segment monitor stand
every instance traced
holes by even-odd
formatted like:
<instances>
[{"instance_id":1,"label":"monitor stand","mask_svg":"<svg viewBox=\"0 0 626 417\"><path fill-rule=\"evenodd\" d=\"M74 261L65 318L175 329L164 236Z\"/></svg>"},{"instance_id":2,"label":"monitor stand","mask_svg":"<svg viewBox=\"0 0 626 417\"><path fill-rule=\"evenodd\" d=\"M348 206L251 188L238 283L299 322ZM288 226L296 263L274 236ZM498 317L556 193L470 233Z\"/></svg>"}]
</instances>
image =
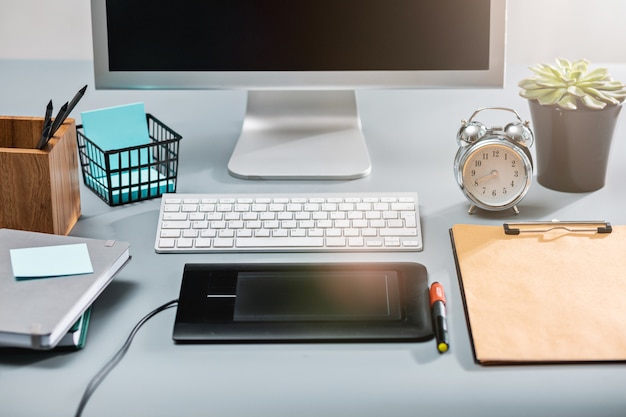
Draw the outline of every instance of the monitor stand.
<instances>
[{"instance_id":1,"label":"monitor stand","mask_svg":"<svg viewBox=\"0 0 626 417\"><path fill-rule=\"evenodd\" d=\"M340 180L361 178L367 176L371 170L371 162L365 141L361 131L354 91L248 91L247 110L241 134L228 165L228 170L234 177L246 179L329 179Z\"/></svg>"}]
</instances>

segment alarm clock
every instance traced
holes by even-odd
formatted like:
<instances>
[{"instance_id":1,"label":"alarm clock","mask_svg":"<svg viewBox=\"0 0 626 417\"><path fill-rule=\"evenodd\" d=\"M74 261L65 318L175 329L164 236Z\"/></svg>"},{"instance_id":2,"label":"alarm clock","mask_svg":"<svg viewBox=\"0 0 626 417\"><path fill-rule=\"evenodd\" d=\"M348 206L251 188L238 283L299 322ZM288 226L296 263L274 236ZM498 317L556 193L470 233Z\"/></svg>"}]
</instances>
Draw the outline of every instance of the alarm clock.
<instances>
[{"instance_id":1,"label":"alarm clock","mask_svg":"<svg viewBox=\"0 0 626 417\"><path fill-rule=\"evenodd\" d=\"M458 184L471 205L468 211L472 215L476 207L490 211L498 211L512 209L517 215L519 211L517 205L526 194L531 184L533 172L533 163L529 148L533 145L534 137L527 121L522 121L518 113L511 109L500 107L487 107L476 110L467 121L463 120L457 136L458 149L454 162L454 173ZM517 120L508 124L504 128L497 126L489 128L474 119L479 113L487 110L506 111L514 114Z\"/></svg>"}]
</instances>

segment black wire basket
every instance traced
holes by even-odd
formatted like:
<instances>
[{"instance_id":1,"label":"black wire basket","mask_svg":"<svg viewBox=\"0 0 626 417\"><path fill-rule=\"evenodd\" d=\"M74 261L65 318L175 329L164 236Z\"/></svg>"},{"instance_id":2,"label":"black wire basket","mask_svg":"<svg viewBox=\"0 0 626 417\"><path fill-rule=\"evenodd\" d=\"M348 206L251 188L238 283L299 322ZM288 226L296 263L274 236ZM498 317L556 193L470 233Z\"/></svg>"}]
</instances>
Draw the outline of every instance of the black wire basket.
<instances>
[{"instance_id":1,"label":"black wire basket","mask_svg":"<svg viewBox=\"0 0 626 417\"><path fill-rule=\"evenodd\" d=\"M110 206L115 206L155 198L165 193L171 193L176 191L178 165L178 153L181 136L150 114L146 114L150 140L147 144L125 148L105 151L83 134L82 125L77 125L77 134L78 150L84 184Z\"/></svg>"}]
</instances>

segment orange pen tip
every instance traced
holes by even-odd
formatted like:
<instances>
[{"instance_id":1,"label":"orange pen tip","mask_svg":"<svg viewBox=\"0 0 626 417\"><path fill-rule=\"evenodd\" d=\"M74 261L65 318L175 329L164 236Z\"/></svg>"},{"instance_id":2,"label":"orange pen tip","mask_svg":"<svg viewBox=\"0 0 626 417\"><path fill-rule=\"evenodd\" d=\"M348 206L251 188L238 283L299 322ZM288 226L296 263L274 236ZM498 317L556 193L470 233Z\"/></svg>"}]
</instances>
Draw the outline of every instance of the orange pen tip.
<instances>
[{"instance_id":1,"label":"orange pen tip","mask_svg":"<svg viewBox=\"0 0 626 417\"><path fill-rule=\"evenodd\" d=\"M435 282L431 285L430 290L430 302L431 306L437 301L442 301L445 305L446 301L443 287L439 282Z\"/></svg>"}]
</instances>

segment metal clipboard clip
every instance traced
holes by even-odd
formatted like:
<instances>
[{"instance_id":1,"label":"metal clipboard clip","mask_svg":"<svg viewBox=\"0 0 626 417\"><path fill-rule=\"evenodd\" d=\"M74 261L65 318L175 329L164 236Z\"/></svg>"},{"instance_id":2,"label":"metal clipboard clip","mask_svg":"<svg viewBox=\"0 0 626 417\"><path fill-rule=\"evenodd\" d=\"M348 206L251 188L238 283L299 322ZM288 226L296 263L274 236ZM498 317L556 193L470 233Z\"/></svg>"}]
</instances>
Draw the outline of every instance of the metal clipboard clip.
<instances>
[{"instance_id":1,"label":"metal clipboard clip","mask_svg":"<svg viewBox=\"0 0 626 417\"><path fill-rule=\"evenodd\" d=\"M504 223L503 226L505 234L510 235L518 235L522 233L542 233L551 231L557 229L565 230L571 232L591 232L603 234L610 233L613 231L610 222L602 221L571 221L563 222L556 220L551 221L528 222L510 223Z\"/></svg>"}]
</instances>

